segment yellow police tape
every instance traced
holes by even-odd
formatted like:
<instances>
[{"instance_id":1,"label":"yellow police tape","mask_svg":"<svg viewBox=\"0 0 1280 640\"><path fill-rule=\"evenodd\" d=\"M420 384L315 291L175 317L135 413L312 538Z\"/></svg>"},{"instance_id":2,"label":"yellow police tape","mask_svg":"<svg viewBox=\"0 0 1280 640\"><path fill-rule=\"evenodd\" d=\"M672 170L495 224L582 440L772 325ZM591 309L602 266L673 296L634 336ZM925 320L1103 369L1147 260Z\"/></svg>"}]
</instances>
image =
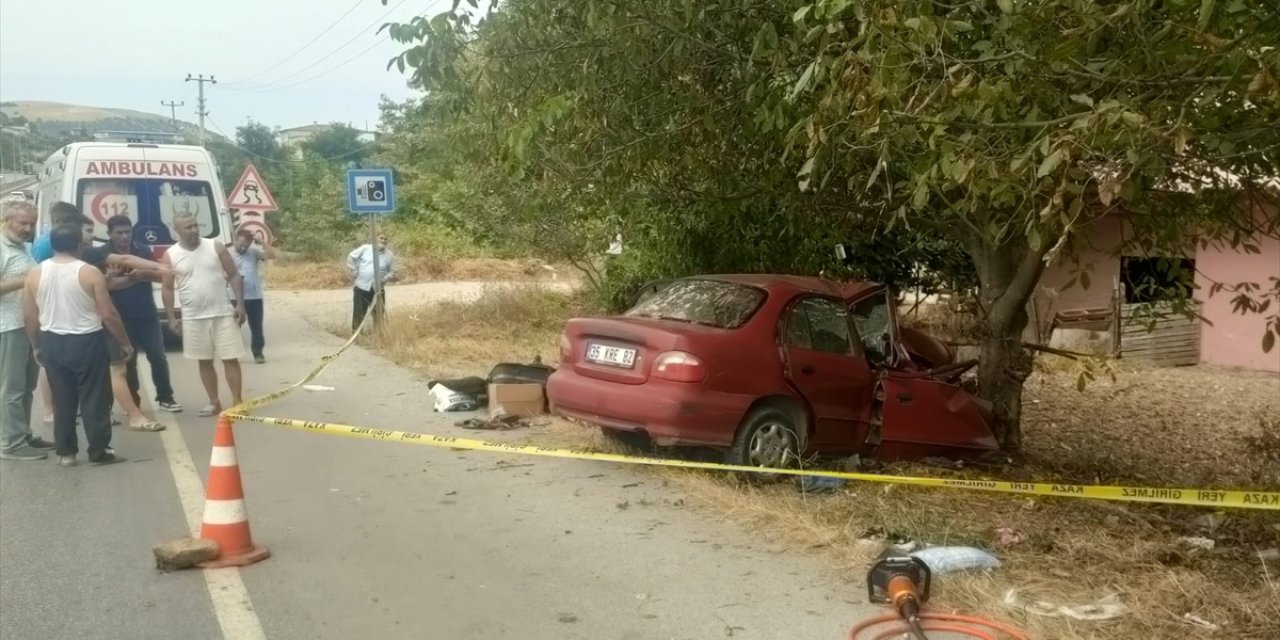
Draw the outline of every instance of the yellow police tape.
<instances>
[{"instance_id":1,"label":"yellow police tape","mask_svg":"<svg viewBox=\"0 0 1280 640\"><path fill-rule=\"evenodd\" d=\"M370 323L374 315L375 305L371 304L360 324L347 341L333 353L322 356L319 364L298 381L276 391L244 401L225 411L223 415L241 414L264 405L288 395L297 389L311 382L333 363L340 356L353 345Z\"/></svg>"},{"instance_id":2,"label":"yellow police tape","mask_svg":"<svg viewBox=\"0 0 1280 640\"><path fill-rule=\"evenodd\" d=\"M525 444L505 443L394 430L359 427L348 425L282 418L229 414L231 419L280 426L305 432L369 440L385 441L444 448L571 459L707 470L834 478L846 480L1007 493L1230 508L1280 510L1280 492L1264 492L1111 486L1070 485L979 480L963 480L785 468L765 468L634 455L627 455Z\"/></svg>"},{"instance_id":3,"label":"yellow police tape","mask_svg":"<svg viewBox=\"0 0 1280 640\"><path fill-rule=\"evenodd\" d=\"M247 412L287 395L313 380L355 343L373 317L372 305L356 331L338 350L321 358L321 362L300 380L277 391L248 400L228 410L224 415L230 419L280 426L305 432L361 439L396 442L434 447L569 459L721 471L832 478L856 481L1005 493L1213 507L1280 511L1280 492L1059 484L934 478L804 469L766 468L635 455L627 455L532 445L495 442L403 431L360 427L348 425L282 418L252 416Z\"/></svg>"}]
</instances>

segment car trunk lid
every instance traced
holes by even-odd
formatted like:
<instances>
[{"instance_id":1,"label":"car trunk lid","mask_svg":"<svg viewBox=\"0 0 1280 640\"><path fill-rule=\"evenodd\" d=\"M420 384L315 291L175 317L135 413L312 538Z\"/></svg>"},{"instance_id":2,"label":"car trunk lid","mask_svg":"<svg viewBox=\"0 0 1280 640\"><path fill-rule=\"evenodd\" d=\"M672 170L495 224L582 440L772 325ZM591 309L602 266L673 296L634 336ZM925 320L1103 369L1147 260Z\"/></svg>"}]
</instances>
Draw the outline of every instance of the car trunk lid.
<instances>
[{"instance_id":1,"label":"car trunk lid","mask_svg":"<svg viewBox=\"0 0 1280 640\"><path fill-rule=\"evenodd\" d=\"M612 317L608 318L582 318L570 320L566 328L566 335L572 350L571 365L576 373L588 377L626 384L642 384L648 380L654 359L665 352L685 350L688 335L707 333L723 333L728 330L677 321L637 317Z\"/></svg>"}]
</instances>

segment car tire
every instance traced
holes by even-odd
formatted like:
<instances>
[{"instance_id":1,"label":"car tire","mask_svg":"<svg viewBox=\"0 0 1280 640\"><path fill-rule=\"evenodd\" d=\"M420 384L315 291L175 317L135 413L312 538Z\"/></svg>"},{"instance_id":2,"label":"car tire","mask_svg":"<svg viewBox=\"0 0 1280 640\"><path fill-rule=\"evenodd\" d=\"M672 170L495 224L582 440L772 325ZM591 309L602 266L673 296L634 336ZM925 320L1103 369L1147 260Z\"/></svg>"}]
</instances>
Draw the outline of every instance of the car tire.
<instances>
[{"instance_id":1,"label":"car tire","mask_svg":"<svg viewBox=\"0 0 1280 640\"><path fill-rule=\"evenodd\" d=\"M800 460L801 442L795 413L777 405L768 405L753 410L738 429L733 443L726 453L726 462L733 465L759 467L786 468L794 466Z\"/></svg>"},{"instance_id":2,"label":"car tire","mask_svg":"<svg viewBox=\"0 0 1280 640\"><path fill-rule=\"evenodd\" d=\"M652 441L646 432L638 431L631 431L601 427L601 432L608 441L626 448L646 451L652 448Z\"/></svg>"}]
</instances>

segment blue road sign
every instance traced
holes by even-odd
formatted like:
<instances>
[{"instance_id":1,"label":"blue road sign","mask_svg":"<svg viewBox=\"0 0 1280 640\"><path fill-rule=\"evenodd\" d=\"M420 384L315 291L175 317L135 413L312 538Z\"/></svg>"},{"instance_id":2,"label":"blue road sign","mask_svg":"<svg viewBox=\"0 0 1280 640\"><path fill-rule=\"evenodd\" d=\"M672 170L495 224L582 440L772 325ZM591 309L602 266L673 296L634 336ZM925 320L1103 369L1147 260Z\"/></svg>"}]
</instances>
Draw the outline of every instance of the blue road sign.
<instances>
[{"instance_id":1,"label":"blue road sign","mask_svg":"<svg viewBox=\"0 0 1280 640\"><path fill-rule=\"evenodd\" d=\"M392 171L388 169L350 169L347 173L348 200L349 210L354 213L388 214L395 210L395 198Z\"/></svg>"}]
</instances>

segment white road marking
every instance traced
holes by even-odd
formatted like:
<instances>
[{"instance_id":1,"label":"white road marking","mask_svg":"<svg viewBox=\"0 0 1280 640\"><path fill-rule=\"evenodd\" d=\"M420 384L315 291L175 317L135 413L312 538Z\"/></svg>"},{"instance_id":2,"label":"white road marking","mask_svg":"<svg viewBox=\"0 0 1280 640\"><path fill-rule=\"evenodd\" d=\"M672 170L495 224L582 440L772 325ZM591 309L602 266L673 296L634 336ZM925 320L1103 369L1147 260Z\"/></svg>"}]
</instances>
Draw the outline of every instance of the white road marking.
<instances>
[{"instance_id":1,"label":"white road marking","mask_svg":"<svg viewBox=\"0 0 1280 640\"><path fill-rule=\"evenodd\" d=\"M265 633L237 567L221 569L202 570L223 637L227 640L266 640ZM156 419L167 427L159 433L192 537L199 537L203 517L205 488L195 466L177 420L172 413L153 410ZM150 371L145 362L139 362L140 395L146 398L153 397L150 387Z\"/></svg>"}]
</instances>

